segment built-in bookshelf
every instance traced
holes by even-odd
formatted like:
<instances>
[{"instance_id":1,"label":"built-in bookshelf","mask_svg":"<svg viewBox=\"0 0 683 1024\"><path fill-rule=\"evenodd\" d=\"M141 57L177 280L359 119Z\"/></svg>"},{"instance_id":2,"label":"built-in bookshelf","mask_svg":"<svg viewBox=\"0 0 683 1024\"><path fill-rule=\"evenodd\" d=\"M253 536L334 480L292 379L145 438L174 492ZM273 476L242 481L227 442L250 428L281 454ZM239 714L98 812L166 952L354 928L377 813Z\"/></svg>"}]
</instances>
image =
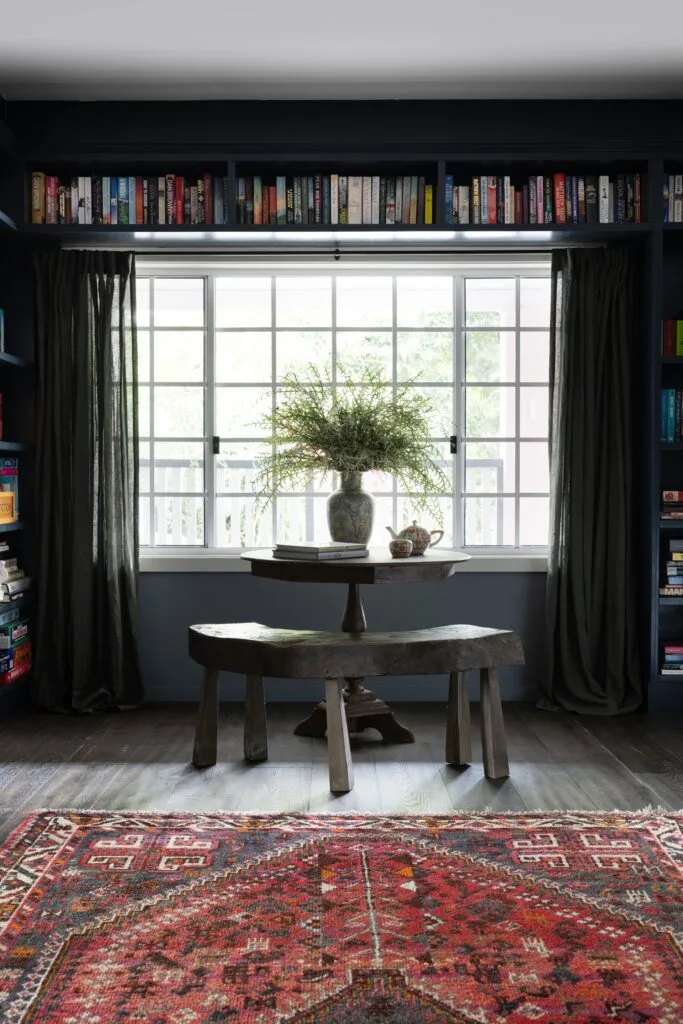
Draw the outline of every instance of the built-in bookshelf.
<instances>
[{"instance_id":1,"label":"built-in bookshelf","mask_svg":"<svg viewBox=\"0 0 683 1024\"><path fill-rule=\"evenodd\" d=\"M28 703L28 683L32 662L32 623L34 558L33 501L33 432L34 408L32 290L30 271L31 253L21 244L21 234L15 220L21 205L15 192L22 175L20 146L4 125L0 124L0 301L0 716Z\"/></svg>"},{"instance_id":2,"label":"built-in bookshelf","mask_svg":"<svg viewBox=\"0 0 683 1024\"><path fill-rule=\"evenodd\" d=\"M250 236L259 247L280 236L290 244L344 250L346 236L349 250L380 244L425 246L429 251L531 249L615 241L635 247L641 258L638 283L642 288L641 343L635 383L639 441L633 456L638 549L633 552L641 607L639 645L648 682L649 707L683 707L683 680L664 672L664 649L683 637L683 598L658 593L668 579L670 542L683 537L683 521L662 518L663 490L683 490L683 424L666 440L661 431L661 390L683 394L683 352L662 349L662 319L683 319L683 220L677 217L678 176L683 172L683 149L661 153L662 142L630 145L632 130L603 123L605 143L597 142L583 108L573 116L575 137L565 143L559 123L537 138L528 131L525 143L512 142L517 127L501 128L503 115L496 115L498 137L492 137L484 109L479 106L463 139L456 126L446 129L437 110L425 130L396 121L390 134L374 124L359 135L356 122L340 115L333 127L309 126L305 118L316 116L317 105L282 125L269 118L268 109L249 107L238 127L231 121L214 122L206 104L191 108L204 128L175 128L187 115L169 103L155 113L164 123L148 143L137 114L113 107L114 128L101 128L85 117L73 127L73 109L63 111L60 131L33 132L19 182L0 179L0 208L15 224L27 251L63 244L131 245L135 249L194 246L229 252ZM37 220L33 223L35 173L46 176L38 179ZM89 178L89 221L78 220L88 195ZM121 220L121 195L128 204L128 222ZM254 131L253 120L271 125L260 134ZM210 178L211 204L207 204L206 175ZM203 184L204 212L200 213L200 180ZM30 538L30 524L15 533ZM116 199L116 220L112 220L112 193ZM110 216L105 219L107 180ZM137 123L136 132L128 130L128 119ZM514 104L504 114L514 121Z\"/></svg>"}]
</instances>

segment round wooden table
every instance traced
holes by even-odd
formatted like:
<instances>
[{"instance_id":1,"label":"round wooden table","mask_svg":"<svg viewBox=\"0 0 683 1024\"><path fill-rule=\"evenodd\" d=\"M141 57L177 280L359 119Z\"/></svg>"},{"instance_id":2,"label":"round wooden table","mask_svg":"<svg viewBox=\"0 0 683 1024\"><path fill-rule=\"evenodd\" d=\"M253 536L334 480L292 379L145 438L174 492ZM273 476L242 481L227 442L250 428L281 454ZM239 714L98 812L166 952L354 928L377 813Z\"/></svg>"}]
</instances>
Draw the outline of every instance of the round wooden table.
<instances>
[{"instance_id":1,"label":"round wooden table","mask_svg":"<svg viewBox=\"0 0 683 1024\"><path fill-rule=\"evenodd\" d=\"M379 584L429 582L446 579L455 573L458 564L470 559L467 553L449 549L429 550L423 555L400 559L389 558L382 549L371 550L369 557L329 560L300 560L275 558L271 549L244 552L241 557L250 562L251 575L289 582L343 583L348 585L347 601L341 623L341 631L355 635L366 631L366 620L360 592L360 584ZM397 721L389 706L363 685L363 679L348 679L344 697L349 731L357 732L369 727L377 728L385 742L415 742L413 733ZM324 700L318 704L309 717L295 727L294 734L320 738L324 737L326 730L326 708Z\"/></svg>"}]
</instances>

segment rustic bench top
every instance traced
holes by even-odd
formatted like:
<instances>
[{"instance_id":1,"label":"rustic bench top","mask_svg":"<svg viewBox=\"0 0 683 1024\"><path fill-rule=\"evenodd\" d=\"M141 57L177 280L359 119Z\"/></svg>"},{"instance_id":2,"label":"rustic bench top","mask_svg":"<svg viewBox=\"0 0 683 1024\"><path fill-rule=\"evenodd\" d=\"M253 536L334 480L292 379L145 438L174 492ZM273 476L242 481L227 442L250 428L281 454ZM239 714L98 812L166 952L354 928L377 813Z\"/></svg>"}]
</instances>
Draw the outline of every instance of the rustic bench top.
<instances>
[{"instance_id":1,"label":"rustic bench top","mask_svg":"<svg viewBox=\"0 0 683 1024\"><path fill-rule=\"evenodd\" d=\"M242 553L241 557L250 563L252 575L290 582L352 583L381 584L439 581L454 575L458 564L469 560L471 556L464 552L450 549L430 549L424 555L400 559L392 559L386 550L379 548L370 551L369 556L361 558L310 560L275 558L271 549L254 550Z\"/></svg>"},{"instance_id":2,"label":"rustic bench top","mask_svg":"<svg viewBox=\"0 0 683 1024\"><path fill-rule=\"evenodd\" d=\"M287 678L319 678L441 673L524 663L521 640L514 632L461 624L405 631L353 634L331 631L295 630L268 627L254 622L195 625L189 629L189 654L199 664L218 669Z\"/></svg>"}]
</instances>

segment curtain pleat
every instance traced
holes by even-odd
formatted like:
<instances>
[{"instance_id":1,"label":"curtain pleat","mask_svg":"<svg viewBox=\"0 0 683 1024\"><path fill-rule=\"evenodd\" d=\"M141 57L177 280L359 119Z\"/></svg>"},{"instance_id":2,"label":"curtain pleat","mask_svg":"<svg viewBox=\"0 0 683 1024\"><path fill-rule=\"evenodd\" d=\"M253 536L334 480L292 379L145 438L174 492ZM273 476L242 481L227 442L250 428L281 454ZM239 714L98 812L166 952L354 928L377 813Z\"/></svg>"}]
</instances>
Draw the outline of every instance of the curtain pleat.
<instances>
[{"instance_id":1,"label":"curtain pleat","mask_svg":"<svg viewBox=\"0 0 683 1024\"><path fill-rule=\"evenodd\" d=\"M63 710L137 706L143 695L139 661L137 616L138 504L137 340L135 325L135 267L133 255L113 252L61 251L35 255L37 286L37 417L36 498L38 549L38 587L32 700L37 706Z\"/></svg>"},{"instance_id":2,"label":"curtain pleat","mask_svg":"<svg viewBox=\"0 0 683 1024\"><path fill-rule=\"evenodd\" d=\"M637 337L636 279L634 255L625 248L558 251L553 254L550 383L550 529L546 613L547 674L543 680L545 695L538 706L606 716L636 710L643 700L637 645L638 606L634 555L637 545L634 505L633 455L636 437L632 405Z\"/></svg>"}]
</instances>

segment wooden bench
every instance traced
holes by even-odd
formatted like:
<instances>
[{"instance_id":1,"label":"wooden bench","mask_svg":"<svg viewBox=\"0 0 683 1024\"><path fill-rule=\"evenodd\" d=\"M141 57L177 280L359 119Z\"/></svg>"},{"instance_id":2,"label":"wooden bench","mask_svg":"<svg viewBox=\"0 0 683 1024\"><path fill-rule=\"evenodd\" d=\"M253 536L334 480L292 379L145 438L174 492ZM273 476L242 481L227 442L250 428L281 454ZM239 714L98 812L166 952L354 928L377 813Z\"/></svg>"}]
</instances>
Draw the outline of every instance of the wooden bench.
<instances>
[{"instance_id":1,"label":"wooden bench","mask_svg":"<svg viewBox=\"0 0 683 1024\"><path fill-rule=\"evenodd\" d=\"M277 629L250 622L245 623L194 625L189 628L189 653L204 669L203 687L195 737L193 764L201 768L217 763L218 681L220 670L246 674L246 699L244 733L244 756L249 761L267 760L267 747L264 676L295 679L325 679L330 789L334 792L348 792L353 786L353 774L342 688L344 678L408 675L450 674L446 735L446 762L455 765L468 765L471 760L470 716L465 674L472 669L480 671L483 760L487 778L507 777L509 770L497 671L500 666L524 664L521 641L515 632L464 625L453 625L412 631L352 634L336 632Z\"/></svg>"}]
</instances>

